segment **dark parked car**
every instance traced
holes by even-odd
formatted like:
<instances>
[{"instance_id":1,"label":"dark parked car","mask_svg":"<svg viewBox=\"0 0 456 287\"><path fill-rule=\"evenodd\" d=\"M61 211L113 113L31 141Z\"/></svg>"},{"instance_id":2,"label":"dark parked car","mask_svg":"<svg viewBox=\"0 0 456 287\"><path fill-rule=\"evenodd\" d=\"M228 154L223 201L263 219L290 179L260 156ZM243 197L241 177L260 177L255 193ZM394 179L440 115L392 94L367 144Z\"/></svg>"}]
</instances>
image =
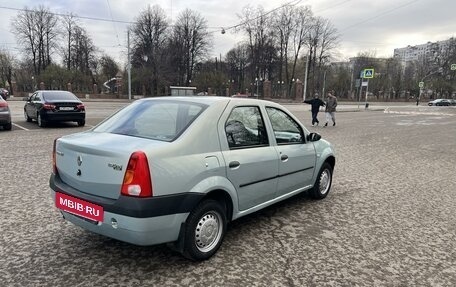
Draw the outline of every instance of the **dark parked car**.
<instances>
[{"instance_id":1,"label":"dark parked car","mask_svg":"<svg viewBox=\"0 0 456 287\"><path fill-rule=\"evenodd\" d=\"M451 104L450 100L444 99L438 99L431 101L427 104L430 106L450 106Z\"/></svg>"},{"instance_id":2,"label":"dark parked car","mask_svg":"<svg viewBox=\"0 0 456 287\"><path fill-rule=\"evenodd\" d=\"M0 126L2 126L4 130L11 130L12 128L11 114L8 103L2 98L4 97L0 97Z\"/></svg>"},{"instance_id":3,"label":"dark parked car","mask_svg":"<svg viewBox=\"0 0 456 287\"><path fill-rule=\"evenodd\" d=\"M77 122L78 126L85 126L85 106L75 95L70 92L64 91L54 91L42 90L34 93L26 99L26 102L24 108L24 113L25 119L29 122L35 119L40 127L44 127L49 122L61 122L72 121Z\"/></svg>"},{"instance_id":4,"label":"dark parked car","mask_svg":"<svg viewBox=\"0 0 456 287\"><path fill-rule=\"evenodd\" d=\"M0 88L0 96L5 100L9 98L9 92L8 90L4 88Z\"/></svg>"}]
</instances>

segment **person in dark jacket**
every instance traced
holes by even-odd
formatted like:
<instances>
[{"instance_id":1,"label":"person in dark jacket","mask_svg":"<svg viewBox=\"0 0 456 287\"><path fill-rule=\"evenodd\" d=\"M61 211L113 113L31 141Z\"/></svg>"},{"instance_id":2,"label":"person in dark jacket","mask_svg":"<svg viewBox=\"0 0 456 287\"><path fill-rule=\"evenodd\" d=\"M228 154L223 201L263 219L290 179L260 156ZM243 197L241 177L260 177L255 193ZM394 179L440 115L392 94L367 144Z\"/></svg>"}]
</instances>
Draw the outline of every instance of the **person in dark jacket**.
<instances>
[{"instance_id":1,"label":"person in dark jacket","mask_svg":"<svg viewBox=\"0 0 456 287\"><path fill-rule=\"evenodd\" d=\"M317 118L319 110L320 110L320 106L325 106L325 104L319 97L318 93L315 93L314 98L310 100L306 100L303 102L311 105L312 119L312 126L320 124L319 123L318 118Z\"/></svg>"}]
</instances>

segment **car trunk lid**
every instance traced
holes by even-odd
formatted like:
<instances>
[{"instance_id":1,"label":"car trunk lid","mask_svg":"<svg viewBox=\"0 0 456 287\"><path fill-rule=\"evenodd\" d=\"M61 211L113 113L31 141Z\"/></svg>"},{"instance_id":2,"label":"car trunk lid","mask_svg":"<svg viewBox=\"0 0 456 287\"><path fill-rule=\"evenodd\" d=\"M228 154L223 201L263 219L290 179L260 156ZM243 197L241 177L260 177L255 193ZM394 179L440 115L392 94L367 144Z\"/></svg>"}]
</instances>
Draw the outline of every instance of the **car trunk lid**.
<instances>
[{"instance_id":1,"label":"car trunk lid","mask_svg":"<svg viewBox=\"0 0 456 287\"><path fill-rule=\"evenodd\" d=\"M123 180L129 159L132 153L136 151L143 150L145 147L165 145L169 143L121 135L107 133L85 132L61 138L57 140L56 147L56 165L58 173L64 183L82 192L92 195L114 199L118 198L120 194Z\"/></svg>"}]
</instances>

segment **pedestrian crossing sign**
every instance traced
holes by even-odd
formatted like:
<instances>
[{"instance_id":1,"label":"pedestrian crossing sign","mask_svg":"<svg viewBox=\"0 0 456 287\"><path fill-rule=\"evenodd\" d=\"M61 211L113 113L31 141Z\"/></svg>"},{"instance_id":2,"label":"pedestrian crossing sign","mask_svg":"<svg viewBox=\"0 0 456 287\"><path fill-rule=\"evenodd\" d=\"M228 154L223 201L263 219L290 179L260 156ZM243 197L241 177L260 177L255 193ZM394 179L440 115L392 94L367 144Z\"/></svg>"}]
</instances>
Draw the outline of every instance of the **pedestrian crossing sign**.
<instances>
[{"instance_id":1,"label":"pedestrian crossing sign","mask_svg":"<svg viewBox=\"0 0 456 287\"><path fill-rule=\"evenodd\" d=\"M374 70L373 68L371 69L364 69L362 74L363 78L365 78L369 79L374 77Z\"/></svg>"}]
</instances>

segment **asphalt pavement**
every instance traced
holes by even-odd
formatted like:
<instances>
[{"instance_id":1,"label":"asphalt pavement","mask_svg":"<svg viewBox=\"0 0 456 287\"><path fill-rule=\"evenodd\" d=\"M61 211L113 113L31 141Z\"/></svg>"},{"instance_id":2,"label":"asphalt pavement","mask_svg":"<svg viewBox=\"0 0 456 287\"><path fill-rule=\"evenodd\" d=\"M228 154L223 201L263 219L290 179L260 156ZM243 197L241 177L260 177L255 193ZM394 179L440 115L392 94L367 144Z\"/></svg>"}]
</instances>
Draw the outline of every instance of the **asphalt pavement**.
<instances>
[{"instance_id":1,"label":"asphalt pavement","mask_svg":"<svg viewBox=\"0 0 456 287\"><path fill-rule=\"evenodd\" d=\"M0 286L456 286L456 183L456 107L437 107L379 104L358 110L356 103L346 110L341 104L336 114L337 126L310 127L311 117L308 104L286 105L312 131L318 132L334 145L337 155L333 186L327 198L321 201L313 201L305 193L230 223L222 248L215 256L205 262L190 262L163 245L148 247L139 247L87 232L63 220L51 201L48 182L51 171L51 156L53 139L60 136L86 130L127 103L120 102L87 102L87 127L81 128L73 124L54 125L40 130L35 123L26 123L22 115L22 102L11 102L14 124L13 131L0 131L0 215ZM324 123L324 113L319 113L320 123Z\"/></svg>"}]
</instances>

